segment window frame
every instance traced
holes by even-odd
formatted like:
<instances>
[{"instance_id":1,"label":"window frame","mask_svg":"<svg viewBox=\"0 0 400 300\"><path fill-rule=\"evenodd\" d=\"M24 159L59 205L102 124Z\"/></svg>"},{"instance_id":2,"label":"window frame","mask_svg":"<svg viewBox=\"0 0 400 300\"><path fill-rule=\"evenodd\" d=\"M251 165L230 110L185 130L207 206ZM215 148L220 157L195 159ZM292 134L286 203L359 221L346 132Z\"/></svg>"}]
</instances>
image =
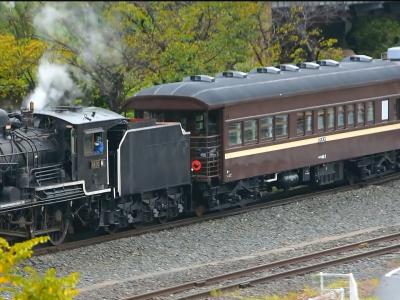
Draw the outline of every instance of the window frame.
<instances>
[{"instance_id":1,"label":"window frame","mask_svg":"<svg viewBox=\"0 0 400 300\"><path fill-rule=\"evenodd\" d=\"M259 143L259 137L258 133L259 131L258 127L259 127L258 123L258 119L247 119L249 120L245 120L241 123L243 123L242 128L243 126L243 144L246 145L250 145ZM255 129L254 131L255 139L246 141L246 130L245 123L247 122L254 122L255 124Z\"/></svg>"},{"instance_id":2,"label":"window frame","mask_svg":"<svg viewBox=\"0 0 400 300\"><path fill-rule=\"evenodd\" d=\"M305 111L301 111L296 113L296 136L305 136L306 134L306 113ZM299 122L299 116L301 113L302 121L302 132L299 132L299 127L298 127L300 123Z\"/></svg>"},{"instance_id":3,"label":"window frame","mask_svg":"<svg viewBox=\"0 0 400 300\"><path fill-rule=\"evenodd\" d=\"M345 105L345 128L354 128L356 125L355 109L355 105L354 103L350 103ZM348 108L351 107L352 107L353 118L353 122L352 125L349 125L349 112Z\"/></svg>"},{"instance_id":4,"label":"window frame","mask_svg":"<svg viewBox=\"0 0 400 300\"><path fill-rule=\"evenodd\" d=\"M316 110L317 120L316 128L318 133L322 133L326 131L326 109L322 108ZM322 116L322 128L318 127L320 126L320 116ZM322 112L322 114L319 113Z\"/></svg>"},{"instance_id":5,"label":"window frame","mask_svg":"<svg viewBox=\"0 0 400 300\"><path fill-rule=\"evenodd\" d=\"M327 132L335 131L336 129L336 108L334 107L329 107L325 109L325 121L326 125L325 130ZM330 109L333 110L333 126L331 127L329 127L329 114L328 112Z\"/></svg>"},{"instance_id":6,"label":"window frame","mask_svg":"<svg viewBox=\"0 0 400 300\"><path fill-rule=\"evenodd\" d=\"M265 116L258 119L259 131L259 142L267 142L275 140L275 117L273 116ZM272 130L271 131L271 135L273 135L269 138L263 138L261 132L261 120L265 119L269 118L270 118L272 122L271 123Z\"/></svg>"},{"instance_id":7,"label":"window frame","mask_svg":"<svg viewBox=\"0 0 400 300\"><path fill-rule=\"evenodd\" d=\"M85 157L99 156L104 155L106 144L104 141L105 133L104 135L104 130L99 128L95 128L97 129L85 130L84 129L83 140L83 153ZM97 134L101 134L101 138L103 145L103 152L101 153L95 153L94 147L95 141L97 138ZM90 145L87 141L87 137L88 137L91 136L91 140ZM91 151L89 152L88 150L90 147Z\"/></svg>"},{"instance_id":8,"label":"window frame","mask_svg":"<svg viewBox=\"0 0 400 300\"><path fill-rule=\"evenodd\" d=\"M274 125L273 123L274 136L275 140L285 139L289 138L289 114L285 113L287 114L278 114L274 116ZM276 127L277 121L277 117L281 117L279 116L286 116L286 134L282 135L277 135L277 125Z\"/></svg>"},{"instance_id":9,"label":"window frame","mask_svg":"<svg viewBox=\"0 0 400 300\"><path fill-rule=\"evenodd\" d=\"M228 147L231 148L241 146L243 145L243 122L241 121L237 122L232 122L228 123L227 134L228 134L227 139L228 137ZM240 143L232 144L231 145L230 133L231 129L230 127L235 124L240 126L238 131L236 127L236 131L240 134ZM237 141L237 138L236 139Z\"/></svg>"},{"instance_id":10,"label":"window frame","mask_svg":"<svg viewBox=\"0 0 400 300\"><path fill-rule=\"evenodd\" d=\"M371 125L375 124L375 101L367 101L365 104L365 114L366 112L365 120L365 124L367 125ZM370 102L372 109L372 119L370 122L368 119L368 105Z\"/></svg>"},{"instance_id":11,"label":"window frame","mask_svg":"<svg viewBox=\"0 0 400 300\"><path fill-rule=\"evenodd\" d=\"M356 127L361 127L365 126L365 120L366 120L365 116L366 112L365 107L365 103L363 102L359 102L355 104L356 112ZM359 106L362 105L363 111L362 115L363 119L363 121L364 122L360 123L359 116L360 116L359 111Z\"/></svg>"}]
</instances>

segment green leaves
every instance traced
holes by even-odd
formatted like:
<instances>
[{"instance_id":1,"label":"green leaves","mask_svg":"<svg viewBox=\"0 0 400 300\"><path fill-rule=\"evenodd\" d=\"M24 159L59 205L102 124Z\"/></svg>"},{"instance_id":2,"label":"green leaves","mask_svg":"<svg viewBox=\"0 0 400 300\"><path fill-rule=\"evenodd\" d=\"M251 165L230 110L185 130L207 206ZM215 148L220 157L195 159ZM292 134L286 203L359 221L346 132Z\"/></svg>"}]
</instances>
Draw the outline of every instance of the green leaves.
<instances>
[{"instance_id":1,"label":"green leaves","mask_svg":"<svg viewBox=\"0 0 400 300\"><path fill-rule=\"evenodd\" d=\"M398 45L400 41L400 23L398 20L388 17L369 17L360 17L356 19L352 28L348 36L348 42L356 53L368 55L380 59L381 53L386 52L388 48Z\"/></svg>"},{"instance_id":2,"label":"green leaves","mask_svg":"<svg viewBox=\"0 0 400 300\"><path fill-rule=\"evenodd\" d=\"M34 87L34 73L35 65L47 46L46 56L51 54L52 61L69 64L71 70L90 103L120 111L126 98L131 96L142 88L156 84L179 81L186 76L196 74L206 74L213 75L224 70L233 69L248 71L257 66L317 59L322 55L339 54L335 47L335 40L323 38L320 29L309 22L310 12L301 6L295 6L281 15L274 15L272 20L270 2L128 2L46 3L40 6L33 4L37 9L29 11L26 6L17 5L29 22L33 19L37 28L41 30L39 35L46 43L38 40L17 38L12 39L13 35L3 35L8 41L0 46L0 58L4 58L4 62L0 69L0 98L17 99L16 104ZM32 23L25 25L27 37L32 29ZM0 22L7 24L7 20L0 10ZM21 19L20 15L13 11L14 20ZM8 32L16 32L10 24ZM21 42L30 45L21 48ZM21 59L28 54L29 59Z\"/></svg>"}]
</instances>

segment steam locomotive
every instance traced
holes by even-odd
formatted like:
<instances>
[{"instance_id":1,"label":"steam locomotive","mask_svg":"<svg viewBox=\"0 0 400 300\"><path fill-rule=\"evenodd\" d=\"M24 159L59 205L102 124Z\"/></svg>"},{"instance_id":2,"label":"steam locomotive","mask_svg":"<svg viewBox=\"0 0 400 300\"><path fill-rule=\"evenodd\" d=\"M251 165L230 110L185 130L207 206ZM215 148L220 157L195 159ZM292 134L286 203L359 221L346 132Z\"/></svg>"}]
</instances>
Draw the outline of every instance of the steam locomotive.
<instances>
[{"instance_id":1,"label":"steam locomotive","mask_svg":"<svg viewBox=\"0 0 400 300\"><path fill-rule=\"evenodd\" d=\"M117 229L155 221L163 222L187 213L218 210L268 198L277 190L286 190L300 186L321 187L348 181L363 180L399 170L400 163L400 48L390 48L386 59L376 59L363 55L353 55L339 62L330 59L317 61L257 68L248 73L233 71L222 72L215 77L200 75L187 77L182 82L163 84L143 90L127 101L125 109L134 109L137 119L131 120L111 111L95 107L59 106L37 111L32 108L16 113L0 112L0 234L25 238L47 234L53 244L62 243L67 234L85 225L110 232Z\"/></svg>"},{"instance_id":2,"label":"steam locomotive","mask_svg":"<svg viewBox=\"0 0 400 300\"><path fill-rule=\"evenodd\" d=\"M158 123L151 121L133 123L119 114L98 107L84 107L62 106L40 111L31 110L10 114L0 110L0 124L3 132L0 140L1 162L1 178L0 223L2 235L26 238L39 235L47 234L54 245L62 243L68 232L72 232L77 223L110 231L136 223L149 222L155 219L163 221L190 209L190 193L191 183L189 163L189 134L182 129L180 123Z\"/></svg>"}]
</instances>

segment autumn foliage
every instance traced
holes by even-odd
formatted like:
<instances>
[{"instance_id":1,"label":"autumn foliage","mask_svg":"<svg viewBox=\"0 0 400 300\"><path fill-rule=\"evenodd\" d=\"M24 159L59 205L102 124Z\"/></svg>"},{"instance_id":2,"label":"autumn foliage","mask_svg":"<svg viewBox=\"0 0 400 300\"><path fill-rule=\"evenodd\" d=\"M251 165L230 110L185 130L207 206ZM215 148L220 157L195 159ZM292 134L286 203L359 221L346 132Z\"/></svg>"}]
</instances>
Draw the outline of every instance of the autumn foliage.
<instances>
[{"instance_id":1,"label":"autumn foliage","mask_svg":"<svg viewBox=\"0 0 400 300\"><path fill-rule=\"evenodd\" d=\"M46 48L46 44L42 41L35 39L17 39L11 34L0 35L0 99L4 99L6 105L12 105L21 101L28 91L34 89L35 83L34 74L40 58L41 58Z\"/></svg>"},{"instance_id":2,"label":"autumn foliage","mask_svg":"<svg viewBox=\"0 0 400 300\"><path fill-rule=\"evenodd\" d=\"M49 269L42 275L33 268L28 266L22 267L20 266L26 259L30 258L33 252L32 248L37 245L48 241L48 237L39 237L11 246L5 239L0 238L0 299L6 295L16 300L67 300L72 299L79 293L75 287L79 278L79 273L72 273L65 277L56 277L56 269Z\"/></svg>"}]
</instances>

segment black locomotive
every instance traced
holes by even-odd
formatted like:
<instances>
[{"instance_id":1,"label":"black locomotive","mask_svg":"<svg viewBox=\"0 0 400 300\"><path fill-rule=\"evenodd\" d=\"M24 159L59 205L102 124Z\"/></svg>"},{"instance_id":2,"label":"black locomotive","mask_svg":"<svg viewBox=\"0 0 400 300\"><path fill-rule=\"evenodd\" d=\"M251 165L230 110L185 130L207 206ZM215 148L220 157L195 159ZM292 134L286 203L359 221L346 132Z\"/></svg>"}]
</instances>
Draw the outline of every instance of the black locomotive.
<instances>
[{"instance_id":1,"label":"black locomotive","mask_svg":"<svg viewBox=\"0 0 400 300\"><path fill-rule=\"evenodd\" d=\"M156 219L163 221L191 209L190 188L191 188L189 146L189 134L184 131L179 123L132 122L120 115L104 109L93 107L56 107L41 111L25 111L21 113L7 114L4 110L0 111L2 134L0 138L1 164L0 185L1 189L0 208L0 218L1 234L26 238L38 235L48 234L53 244L60 244L67 234L79 225L88 225L110 231L136 223L148 222Z\"/></svg>"}]
</instances>

